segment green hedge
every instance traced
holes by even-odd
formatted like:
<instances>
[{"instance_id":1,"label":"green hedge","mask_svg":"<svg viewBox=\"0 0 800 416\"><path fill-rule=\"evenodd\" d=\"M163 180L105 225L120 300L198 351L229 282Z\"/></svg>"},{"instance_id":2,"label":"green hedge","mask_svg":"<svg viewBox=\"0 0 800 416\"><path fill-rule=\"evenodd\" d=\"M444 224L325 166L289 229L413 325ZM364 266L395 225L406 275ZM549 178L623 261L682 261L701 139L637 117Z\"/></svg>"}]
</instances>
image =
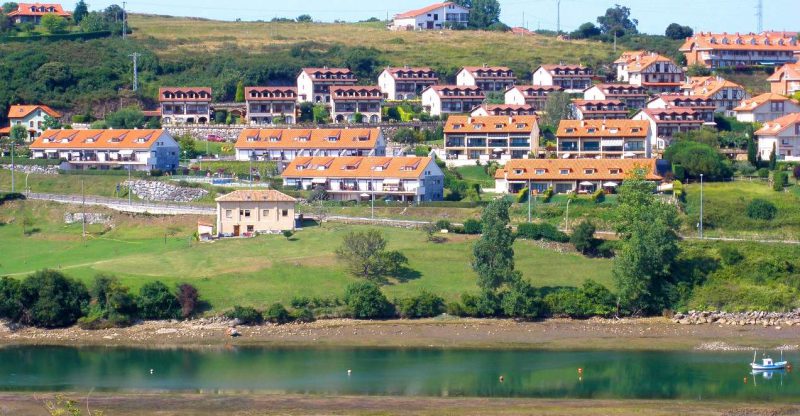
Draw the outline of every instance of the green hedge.
<instances>
[{"instance_id":1,"label":"green hedge","mask_svg":"<svg viewBox=\"0 0 800 416\"><path fill-rule=\"evenodd\" d=\"M128 176L128 170L65 170L59 169L59 174L64 175L91 176ZM149 176L149 172L137 171L131 171L130 176L139 178Z\"/></svg>"},{"instance_id":2,"label":"green hedge","mask_svg":"<svg viewBox=\"0 0 800 416\"><path fill-rule=\"evenodd\" d=\"M56 159L34 159L15 157L13 162L18 165L41 166L55 166L60 164L62 160ZM10 155L9 157L0 157L0 164L6 164L10 165L12 163Z\"/></svg>"},{"instance_id":3,"label":"green hedge","mask_svg":"<svg viewBox=\"0 0 800 416\"><path fill-rule=\"evenodd\" d=\"M100 31L96 32L71 33L63 34L40 35L20 36L6 36L0 37L0 43L27 42L42 40L49 41L72 40L86 40L110 37L113 34L109 31Z\"/></svg>"}]
</instances>

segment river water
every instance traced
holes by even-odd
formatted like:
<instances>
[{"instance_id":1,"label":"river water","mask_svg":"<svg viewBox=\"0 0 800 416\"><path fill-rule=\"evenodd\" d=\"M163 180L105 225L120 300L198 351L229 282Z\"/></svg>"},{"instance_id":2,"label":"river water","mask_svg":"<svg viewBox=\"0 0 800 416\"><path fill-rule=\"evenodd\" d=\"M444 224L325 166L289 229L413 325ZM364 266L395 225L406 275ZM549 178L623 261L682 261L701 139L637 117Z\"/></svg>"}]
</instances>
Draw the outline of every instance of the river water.
<instances>
[{"instance_id":1,"label":"river water","mask_svg":"<svg viewBox=\"0 0 800 416\"><path fill-rule=\"evenodd\" d=\"M260 348L176 349L37 347L22 346L0 348L0 391L87 391L92 389L110 392L143 391L307 393L339 395L443 396L644 399L795 401L800 397L800 381L794 372L751 375L748 364L752 359L752 352L547 351L442 349L290 348ZM800 358L795 351L785 356L791 362Z\"/></svg>"}]
</instances>

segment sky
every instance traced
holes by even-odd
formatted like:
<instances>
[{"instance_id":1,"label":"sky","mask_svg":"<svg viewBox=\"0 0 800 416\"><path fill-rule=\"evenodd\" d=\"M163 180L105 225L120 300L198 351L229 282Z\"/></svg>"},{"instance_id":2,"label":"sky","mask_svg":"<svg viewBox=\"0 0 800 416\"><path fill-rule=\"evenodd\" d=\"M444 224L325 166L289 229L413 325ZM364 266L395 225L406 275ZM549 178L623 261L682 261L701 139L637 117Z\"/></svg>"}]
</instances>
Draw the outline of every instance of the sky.
<instances>
[{"instance_id":1,"label":"sky","mask_svg":"<svg viewBox=\"0 0 800 416\"><path fill-rule=\"evenodd\" d=\"M296 17L302 14L310 14L314 20L325 21L343 20L354 21L377 17L383 19L394 14L426 6L439 0L255 0L163 0L128 0L127 5L128 12L200 17L223 20L268 20L274 17ZM663 34L666 26L673 22L691 26L697 31L733 32L749 32L757 30L756 8L759 0L561 0L561 30L572 31L584 22L593 21L616 3L632 8L632 17L639 20L639 30L650 34ZM524 26L533 30L538 28L555 30L557 23L557 0L500 0L502 10L501 21L512 26ZM800 0L762 0L764 5L763 22L765 29L800 31L800 24L796 18L800 9ZM92 10L106 7L111 4L121 4L121 1L86 0ZM73 9L75 1L62 2L66 8Z\"/></svg>"}]
</instances>

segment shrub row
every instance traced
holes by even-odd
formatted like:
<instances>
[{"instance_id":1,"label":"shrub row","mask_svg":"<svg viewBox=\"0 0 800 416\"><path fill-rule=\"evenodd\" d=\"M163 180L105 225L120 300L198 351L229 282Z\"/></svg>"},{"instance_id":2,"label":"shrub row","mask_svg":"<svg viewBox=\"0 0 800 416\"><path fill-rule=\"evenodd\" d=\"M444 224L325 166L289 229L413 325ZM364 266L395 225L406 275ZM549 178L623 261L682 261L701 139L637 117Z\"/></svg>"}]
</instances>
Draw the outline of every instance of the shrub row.
<instances>
[{"instance_id":1,"label":"shrub row","mask_svg":"<svg viewBox=\"0 0 800 416\"><path fill-rule=\"evenodd\" d=\"M551 241L565 243L569 241L569 236L559 230L555 226L548 223L523 223L518 226L517 231L517 237L519 238L533 240L542 240L542 239Z\"/></svg>"},{"instance_id":2,"label":"shrub row","mask_svg":"<svg viewBox=\"0 0 800 416\"><path fill-rule=\"evenodd\" d=\"M14 159L14 164L18 165L33 166L56 166L60 164L62 160L56 159L36 159L16 157ZM0 157L0 164L10 165L12 162L10 155L5 157Z\"/></svg>"},{"instance_id":3,"label":"shrub row","mask_svg":"<svg viewBox=\"0 0 800 416\"><path fill-rule=\"evenodd\" d=\"M109 31L97 31L95 32L69 33L63 34L47 34L49 35L34 34L26 36L6 36L0 37L0 43L23 42L30 42L42 40L50 41L73 40L89 40L110 37L112 33Z\"/></svg>"}]
</instances>

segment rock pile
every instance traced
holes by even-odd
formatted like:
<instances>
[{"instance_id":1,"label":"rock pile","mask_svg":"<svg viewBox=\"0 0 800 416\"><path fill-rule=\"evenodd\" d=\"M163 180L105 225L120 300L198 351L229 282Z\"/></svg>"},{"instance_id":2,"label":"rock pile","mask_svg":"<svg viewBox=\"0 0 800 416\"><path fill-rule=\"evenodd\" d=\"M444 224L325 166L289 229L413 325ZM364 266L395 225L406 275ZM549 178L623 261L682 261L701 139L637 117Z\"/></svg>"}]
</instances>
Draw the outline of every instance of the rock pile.
<instances>
[{"instance_id":1,"label":"rock pile","mask_svg":"<svg viewBox=\"0 0 800 416\"><path fill-rule=\"evenodd\" d=\"M757 311L733 313L714 311L690 311L686 314L678 313L673 316L672 321L679 324L688 325L704 324L733 325L743 326L748 325L760 325L766 327L775 327L800 325L800 308L790 312L771 312Z\"/></svg>"},{"instance_id":2,"label":"rock pile","mask_svg":"<svg viewBox=\"0 0 800 416\"><path fill-rule=\"evenodd\" d=\"M157 181L137 180L123 182L123 186L127 187L138 197L147 201L189 202L199 199L208 194L207 190L199 188L191 188L181 187Z\"/></svg>"},{"instance_id":3,"label":"rock pile","mask_svg":"<svg viewBox=\"0 0 800 416\"><path fill-rule=\"evenodd\" d=\"M14 171L24 173L28 173L48 175L58 175L58 166L50 165L46 166L30 165L21 165L15 164ZM0 168L8 170L11 170L11 164L2 164Z\"/></svg>"},{"instance_id":4,"label":"rock pile","mask_svg":"<svg viewBox=\"0 0 800 416\"><path fill-rule=\"evenodd\" d=\"M68 213L70 212L64 214L64 221L66 224L70 224L83 222L85 215L86 223L89 224L107 224L111 222L110 216L104 214L94 213Z\"/></svg>"}]
</instances>

